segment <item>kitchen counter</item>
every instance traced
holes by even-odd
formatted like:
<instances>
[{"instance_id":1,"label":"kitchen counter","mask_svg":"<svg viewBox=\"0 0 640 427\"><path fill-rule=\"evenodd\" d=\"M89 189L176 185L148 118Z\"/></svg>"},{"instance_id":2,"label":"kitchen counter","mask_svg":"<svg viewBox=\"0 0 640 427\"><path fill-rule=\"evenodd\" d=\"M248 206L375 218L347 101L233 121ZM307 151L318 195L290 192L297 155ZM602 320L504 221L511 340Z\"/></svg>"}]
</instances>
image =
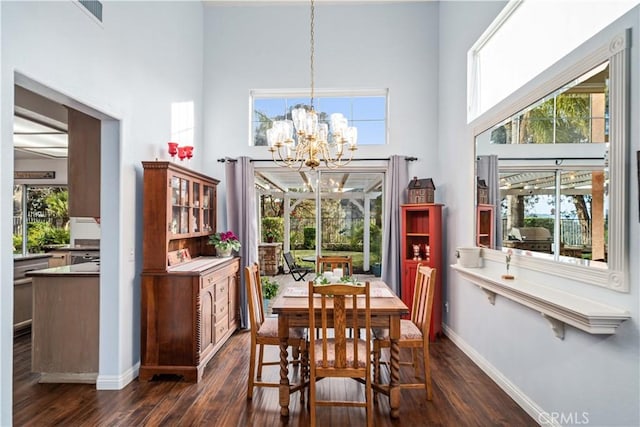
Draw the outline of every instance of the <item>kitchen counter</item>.
<instances>
[{"instance_id":1,"label":"kitchen counter","mask_svg":"<svg viewBox=\"0 0 640 427\"><path fill-rule=\"evenodd\" d=\"M13 254L13 257L14 261L30 260L34 260L42 258L47 258L51 257L51 254L45 253L41 253L33 254L29 253L25 255L21 254Z\"/></svg>"},{"instance_id":2,"label":"kitchen counter","mask_svg":"<svg viewBox=\"0 0 640 427\"><path fill-rule=\"evenodd\" d=\"M88 263L75 264L49 268L27 272L26 275L31 277L46 276L64 276L68 277L77 276L99 276L100 270L100 262L86 262Z\"/></svg>"},{"instance_id":3,"label":"kitchen counter","mask_svg":"<svg viewBox=\"0 0 640 427\"><path fill-rule=\"evenodd\" d=\"M40 374L39 383L95 383L97 378L99 347L99 304L100 282L98 261L80 264L68 265L27 272L32 280L33 290L32 354L32 371Z\"/></svg>"}]
</instances>

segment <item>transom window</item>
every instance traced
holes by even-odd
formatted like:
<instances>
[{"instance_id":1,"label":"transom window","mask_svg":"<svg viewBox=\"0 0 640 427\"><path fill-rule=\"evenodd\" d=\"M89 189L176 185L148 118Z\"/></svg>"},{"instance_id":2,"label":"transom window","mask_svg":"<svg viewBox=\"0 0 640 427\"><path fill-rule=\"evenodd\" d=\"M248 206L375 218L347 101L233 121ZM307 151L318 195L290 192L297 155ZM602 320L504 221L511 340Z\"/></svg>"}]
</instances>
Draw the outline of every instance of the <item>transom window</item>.
<instances>
[{"instance_id":1,"label":"transom window","mask_svg":"<svg viewBox=\"0 0 640 427\"><path fill-rule=\"evenodd\" d=\"M314 108L318 114L319 123L329 123L329 118L332 113L341 113L349 120L349 126L355 126L358 130L358 145L386 145L387 125L387 90L355 94L339 95L328 94L314 97ZM271 126L272 122L276 120L291 119L291 111L295 108L304 106L308 107L310 102L308 94L281 93L277 94L267 92L253 91L252 96L252 127L251 144L255 146L267 146L266 132Z\"/></svg>"}]
</instances>

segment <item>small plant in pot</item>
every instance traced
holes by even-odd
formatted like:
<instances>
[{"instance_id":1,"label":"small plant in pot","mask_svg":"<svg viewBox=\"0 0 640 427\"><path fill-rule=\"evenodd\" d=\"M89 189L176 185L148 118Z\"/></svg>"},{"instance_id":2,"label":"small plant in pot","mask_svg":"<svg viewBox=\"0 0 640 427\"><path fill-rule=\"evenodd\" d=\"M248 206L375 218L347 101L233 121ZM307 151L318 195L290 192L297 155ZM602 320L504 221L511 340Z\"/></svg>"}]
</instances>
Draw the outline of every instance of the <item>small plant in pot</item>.
<instances>
[{"instance_id":1,"label":"small plant in pot","mask_svg":"<svg viewBox=\"0 0 640 427\"><path fill-rule=\"evenodd\" d=\"M262 219L262 229L263 241L268 243L277 242L282 240L283 226L283 218L277 217L266 217Z\"/></svg>"},{"instance_id":2,"label":"small plant in pot","mask_svg":"<svg viewBox=\"0 0 640 427\"><path fill-rule=\"evenodd\" d=\"M279 284L278 282L267 277L261 277L261 282L263 302L263 307L266 315L269 311L269 301L276 297L279 289Z\"/></svg>"}]
</instances>

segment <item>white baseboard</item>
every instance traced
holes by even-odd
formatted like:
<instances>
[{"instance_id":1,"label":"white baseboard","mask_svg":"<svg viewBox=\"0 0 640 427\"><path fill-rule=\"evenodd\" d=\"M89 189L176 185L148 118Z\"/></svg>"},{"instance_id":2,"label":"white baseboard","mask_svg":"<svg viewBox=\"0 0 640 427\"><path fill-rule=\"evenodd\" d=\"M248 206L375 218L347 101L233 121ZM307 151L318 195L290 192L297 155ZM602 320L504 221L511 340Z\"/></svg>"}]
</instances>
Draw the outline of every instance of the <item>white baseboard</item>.
<instances>
[{"instance_id":1,"label":"white baseboard","mask_svg":"<svg viewBox=\"0 0 640 427\"><path fill-rule=\"evenodd\" d=\"M139 376L138 375L140 364L139 362L133 366L122 374L117 376L111 375L98 375L96 383L96 390L120 390Z\"/></svg>"},{"instance_id":2,"label":"white baseboard","mask_svg":"<svg viewBox=\"0 0 640 427\"><path fill-rule=\"evenodd\" d=\"M446 336L461 350L485 373L526 412L538 423L545 426L561 427L557 420L550 417L549 414L545 411L524 393L498 370L492 365L479 353L458 335L447 325L443 324L443 330Z\"/></svg>"}]
</instances>

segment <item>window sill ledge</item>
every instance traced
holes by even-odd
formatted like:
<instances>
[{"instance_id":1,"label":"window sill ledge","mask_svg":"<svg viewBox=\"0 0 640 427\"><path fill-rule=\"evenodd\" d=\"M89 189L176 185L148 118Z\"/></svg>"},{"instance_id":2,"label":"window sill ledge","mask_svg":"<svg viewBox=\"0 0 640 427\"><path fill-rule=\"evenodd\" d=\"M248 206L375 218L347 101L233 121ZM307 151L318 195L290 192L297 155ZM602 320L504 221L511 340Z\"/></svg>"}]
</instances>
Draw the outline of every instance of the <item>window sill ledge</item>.
<instances>
[{"instance_id":1,"label":"window sill ledge","mask_svg":"<svg viewBox=\"0 0 640 427\"><path fill-rule=\"evenodd\" d=\"M499 295L537 311L550 323L551 327L557 338L564 339L565 325L569 325L591 334L615 334L617 327L624 321L631 318L628 311L542 285L519 279L507 280L501 278L500 274L487 268L467 268L454 264L450 266L455 270L465 279L480 287L486 294L490 303L495 305L495 297Z\"/></svg>"}]
</instances>

